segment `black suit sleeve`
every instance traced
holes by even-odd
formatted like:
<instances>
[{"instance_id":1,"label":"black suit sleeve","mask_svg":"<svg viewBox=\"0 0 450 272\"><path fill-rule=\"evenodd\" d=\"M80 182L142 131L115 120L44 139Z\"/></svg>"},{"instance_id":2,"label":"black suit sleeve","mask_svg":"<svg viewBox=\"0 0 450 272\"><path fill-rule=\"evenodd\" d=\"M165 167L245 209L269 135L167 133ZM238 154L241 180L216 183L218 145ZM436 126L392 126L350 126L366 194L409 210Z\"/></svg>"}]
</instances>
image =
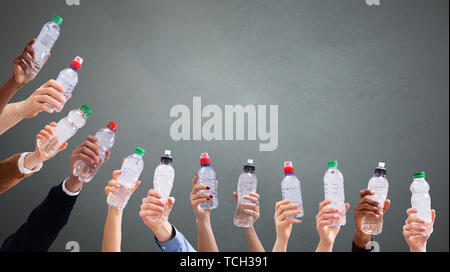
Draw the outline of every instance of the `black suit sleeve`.
<instances>
[{"instance_id":1,"label":"black suit sleeve","mask_svg":"<svg viewBox=\"0 0 450 272\"><path fill-rule=\"evenodd\" d=\"M42 252L47 251L61 230L67 223L76 200L78 196L68 196L62 189L62 183L50 189L51 190L45 200L32 211L27 220L18 230L6 239L0 249L3 252Z\"/></svg>"}]
</instances>

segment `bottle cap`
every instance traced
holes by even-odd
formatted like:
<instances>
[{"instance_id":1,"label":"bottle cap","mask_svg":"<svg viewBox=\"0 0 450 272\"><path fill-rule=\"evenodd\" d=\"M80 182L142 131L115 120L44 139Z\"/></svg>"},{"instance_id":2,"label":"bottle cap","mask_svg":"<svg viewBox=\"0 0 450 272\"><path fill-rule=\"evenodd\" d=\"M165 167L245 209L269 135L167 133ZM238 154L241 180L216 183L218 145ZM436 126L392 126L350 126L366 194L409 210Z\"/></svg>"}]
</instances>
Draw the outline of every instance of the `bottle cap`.
<instances>
[{"instance_id":1,"label":"bottle cap","mask_svg":"<svg viewBox=\"0 0 450 272\"><path fill-rule=\"evenodd\" d=\"M92 113L92 111L88 106L84 104L84 105L81 106L80 109L81 110L89 117Z\"/></svg>"},{"instance_id":2,"label":"bottle cap","mask_svg":"<svg viewBox=\"0 0 450 272\"><path fill-rule=\"evenodd\" d=\"M426 174L425 176L425 172L414 172L413 175L412 175L414 179L419 178L425 178Z\"/></svg>"},{"instance_id":3,"label":"bottle cap","mask_svg":"<svg viewBox=\"0 0 450 272\"><path fill-rule=\"evenodd\" d=\"M118 128L118 127L117 123L113 122L110 122L108 125L108 127L111 131L116 132Z\"/></svg>"},{"instance_id":4,"label":"bottle cap","mask_svg":"<svg viewBox=\"0 0 450 272\"><path fill-rule=\"evenodd\" d=\"M161 163L163 163L167 164L172 163L173 159L172 155L170 154L172 153L171 150L166 150L165 149L164 154L161 158Z\"/></svg>"},{"instance_id":5,"label":"bottle cap","mask_svg":"<svg viewBox=\"0 0 450 272\"><path fill-rule=\"evenodd\" d=\"M210 164L210 158L208 153L202 153L200 159L200 163L201 165Z\"/></svg>"},{"instance_id":6,"label":"bottle cap","mask_svg":"<svg viewBox=\"0 0 450 272\"><path fill-rule=\"evenodd\" d=\"M144 156L145 154L145 150L139 147L136 147L135 152L137 154L141 156Z\"/></svg>"},{"instance_id":7,"label":"bottle cap","mask_svg":"<svg viewBox=\"0 0 450 272\"><path fill-rule=\"evenodd\" d=\"M77 71L79 71L82 67L82 66L84 59L78 56L71 62L71 65L69 66Z\"/></svg>"},{"instance_id":8,"label":"bottle cap","mask_svg":"<svg viewBox=\"0 0 450 272\"><path fill-rule=\"evenodd\" d=\"M337 167L338 165L338 161L329 161L328 164L329 169L331 167Z\"/></svg>"},{"instance_id":9,"label":"bottle cap","mask_svg":"<svg viewBox=\"0 0 450 272\"><path fill-rule=\"evenodd\" d=\"M379 162L377 168L376 166L374 173L375 171L375 175L386 175L387 171L385 167L386 164L383 162Z\"/></svg>"},{"instance_id":10,"label":"bottle cap","mask_svg":"<svg viewBox=\"0 0 450 272\"><path fill-rule=\"evenodd\" d=\"M244 172L248 172L253 173L255 172L255 167L253 159L248 159L246 164L245 164L243 168L244 170Z\"/></svg>"},{"instance_id":11,"label":"bottle cap","mask_svg":"<svg viewBox=\"0 0 450 272\"><path fill-rule=\"evenodd\" d=\"M284 173L286 174L290 174L294 173L294 169L293 165L291 161L287 161L289 162L284 162Z\"/></svg>"},{"instance_id":12,"label":"bottle cap","mask_svg":"<svg viewBox=\"0 0 450 272\"><path fill-rule=\"evenodd\" d=\"M53 22L54 22L59 25L63 22L63 18L57 15L56 14L53 18Z\"/></svg>"}]
</instances>

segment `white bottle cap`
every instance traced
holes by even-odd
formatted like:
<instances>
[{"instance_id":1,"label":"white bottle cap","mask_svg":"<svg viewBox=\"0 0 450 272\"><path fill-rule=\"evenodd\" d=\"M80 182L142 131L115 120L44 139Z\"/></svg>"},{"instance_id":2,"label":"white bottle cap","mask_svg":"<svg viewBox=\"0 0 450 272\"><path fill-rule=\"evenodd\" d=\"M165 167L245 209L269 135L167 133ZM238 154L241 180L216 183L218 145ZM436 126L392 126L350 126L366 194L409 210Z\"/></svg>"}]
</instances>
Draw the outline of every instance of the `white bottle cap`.
<instances>
[{"instance_id":1,"label":"white bottle cap","mask_svg":"<svg viewBox=\"0 0 450 272\"><path fill-rule=\"evenodd\" d=\"M164 153L165 155L170 156L171 156L171 150L165 150Z\"/></svg>"},{"instance_id":2,"label":"white bottle cap","mask_svg":"<svg viewBox=\"0 0 450 272\"><path fill-rule=\"evenodd\" d=\"M385 168L385 163L383 162L379 162L378 166L384 168Z\"/></svg>"},{"instance_id":3,"label":"white bottle cap","mask_svg":"<svg viewBox=\"0 0 450 272\"><path fill-rule=\"evenodd\" d=\"M248 159L247 162L249 164L253 164L254 163L253 159Z\"/></svg>"},{"instance_id":4,"label":"white bottle cap","mask_svg":"<svg viewBox=\"0 0 450 272\"><path fill-rule=\"evenodd\" d=\"M84 59L82 57L78 56L75 58L75 61L80 62L78 63L83 64Z\"/></svg>"}]
</instances>

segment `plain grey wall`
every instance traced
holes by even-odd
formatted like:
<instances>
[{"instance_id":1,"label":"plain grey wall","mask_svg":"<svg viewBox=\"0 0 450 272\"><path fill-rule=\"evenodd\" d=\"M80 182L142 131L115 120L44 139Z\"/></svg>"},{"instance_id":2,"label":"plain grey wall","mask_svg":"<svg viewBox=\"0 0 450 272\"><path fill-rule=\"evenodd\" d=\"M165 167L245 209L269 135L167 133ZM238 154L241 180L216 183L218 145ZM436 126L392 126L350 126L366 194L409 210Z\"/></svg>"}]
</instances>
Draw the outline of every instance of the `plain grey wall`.
<instances>
[{"instance_id":1,"label":"plain grey wall","mask_svg":"<svg viewBox=\"0 0 450 272\"><path fill-rule=\"evenodd\" d=\"M196 247L195 219L188 200L192 177L199 167L200 152L209 152L220 182L219 193L220 207L212 213L212 222L219 248L224 251L248 251L244 231L233 226L235 206L232 194L246 158L255 159L261 197L261 217L255 227L266 250L271 250L275 239L273 217L274 205L281 197L282 161L292 160L302 184L305 212L302 224L294 226L288 249L292 251L314 251L318 241L315 225L315 215L323 198L323 175L328 160L337 159L345 178L346 199L353 207L359 199L359 191L365 187L379 160L387 163L392 205L385 217L384 233L375 238L383 251L407 251L407 246L402 235L402 228L410 202L411 172L425 170L431 187L432 206L437 210L436 226L428 244L429 251L449 251L449 61L449 2L445 0L414 0L381 1L381 7L367 6L363 0L277 0L135 0L131 1L81 0L81 6L67 6L64 0L42 1L2 1L0 21L1 44L0 57L0 81L4 82L11 74L11 61L31 38L37 36L42 26L56 13L63 17L62 33L47 64L36 79L16 94L13 101L25 100L39 85L56 76L78 54L86 59L80 75L80 83L61 114L42 114L31 120L25 120L0 137L2 159L18 152L33 150L35 134L47 123L61 119L72 109L85 103L93 108L94 113L84 128L70 140L68 149L46 163L42 170L0 197L0 241L4 240L24 222L31 210L43 200L49 189L69 175L69 154L89 134L93 134L113 119L119 123L117 140L110 159L99 171L94 180L83 188L69 221L52 246L50 251L64 251L66 242L73 240L80 243L81 251L100 251L107 207L103 190L114 169L119 169L123 157L131 153L136 145L147 149L141 186L129 202L123 217L122 251L158 251L151 232L137 215L141 200L152 186L153 172L164 149L173 149L176 174L173 195L177 200L170 219ZM275 152L258 152L258 141L174 142L169 135L170 122L169 109L176 104L192 105L192 96L201 96L204 104L279 105L279 146ZM335 251L350 251L354 229L353 213L350 209L346 226L342 228L335 244Z\"/></svg>"}]
</instances>

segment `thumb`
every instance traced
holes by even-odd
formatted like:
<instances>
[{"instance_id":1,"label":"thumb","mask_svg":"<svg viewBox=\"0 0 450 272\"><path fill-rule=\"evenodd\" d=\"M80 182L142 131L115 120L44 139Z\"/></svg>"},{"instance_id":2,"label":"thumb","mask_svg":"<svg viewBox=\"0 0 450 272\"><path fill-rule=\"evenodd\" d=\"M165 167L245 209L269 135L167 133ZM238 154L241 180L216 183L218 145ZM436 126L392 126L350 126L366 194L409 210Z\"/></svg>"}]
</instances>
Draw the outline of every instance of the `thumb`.
<instances>
[{"instance_id":1,"label":"thumb","mask_svg":"<svg viewBox=\"0 0 450 272\"><path fill-rule=\"evenodd\" d=\"M171 210L175 202L175 198L173 197L169 197L168 200L168 206L169 210Z\"/></svg>"},{"instance_id":2,"label":"thumb","mask_svg":"<svg viewBox=\"0 0 450 272\"><path fill-rule=\"evenodd\" d=\"M237 192L233 192L233 195L236 202L238 202L238 197Z\"/></svg>"},{"instance_id":3,"label":"thumb","mask_svg":"<svg viewBox=\"0 0 450 272\"><path fill-rule=\"evenodd\" d=\"M138 180L132 190L132 193L134 193L134 191L138 188L141 183L141 182L142 181Z\"/></svg>"}]
</instances>

